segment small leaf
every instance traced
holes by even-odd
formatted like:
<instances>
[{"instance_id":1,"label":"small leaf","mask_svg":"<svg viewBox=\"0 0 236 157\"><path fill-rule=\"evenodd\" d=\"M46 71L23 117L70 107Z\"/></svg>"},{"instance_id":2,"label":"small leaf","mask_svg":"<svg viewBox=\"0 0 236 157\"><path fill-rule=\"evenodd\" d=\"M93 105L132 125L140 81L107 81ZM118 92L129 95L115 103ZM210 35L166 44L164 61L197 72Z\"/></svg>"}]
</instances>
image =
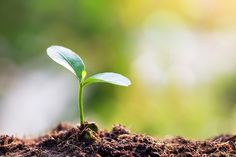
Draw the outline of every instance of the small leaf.
<instances>
[{"instance_id":1,"label":"small leaf","mask_svg":"<svg viewBox=\"0 0 236 157\"><path fill-rule=\"evenodd\" d=\"M48 48L47 49L47 53L50 58L59 64L63 66L69 70L74 74L75 74L77 78L81 81L83 76L82 77L82 72L85 71L85 67L83 62L81 58L75 53L69 49L66 48L61 46L58 46L54 45L56 46L51 46Z\"/></svg>"},{"instance_id":2,"label":"small leaf","mask_svg":"<svg viewBox=\"0 0 236 157\"><path fill-rule=\"evenodd\" d=\"M86 78L87 72L85 71L86 70L82 71L82 80L84 80L85 76Z\"/></svg>"},{"instance_id":3,"label":"small leaf","mask_svg":"<svg viewBox=\"0 0 236 157\"><path fill-rule=\"evenodd\" d=\"M127 78L124 76L120 74L110 72L106 72L104 73L100 73L92 76L87 79L84 83L84 85L88 85L89 84L101 82L102 83L107 83L123 86L129 86L131 83L131 81Z\"/></svg>"}]
</instances>

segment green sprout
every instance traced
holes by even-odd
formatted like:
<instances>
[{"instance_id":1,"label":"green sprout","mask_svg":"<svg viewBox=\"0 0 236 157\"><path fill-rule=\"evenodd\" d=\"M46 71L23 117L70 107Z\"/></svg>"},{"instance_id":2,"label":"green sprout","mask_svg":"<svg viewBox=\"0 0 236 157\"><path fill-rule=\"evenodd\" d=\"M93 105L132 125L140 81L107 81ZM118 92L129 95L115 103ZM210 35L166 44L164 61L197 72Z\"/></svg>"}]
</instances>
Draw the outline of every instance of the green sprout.
<instances>
[{"instance_id":1,"label":"green sprout","mask_svg":"<svg viewBox=\"0 0 236 157\"><path fill-rule=\"evenodd\" d=\"M47 53L50 58L59 64L63 66L69 70L75 75L78 80L78 107L80 115L80 120L81 126L83 126L85 122L84 121L83 100L83 90L85 86L95 83L108 83L123 86L129 86L132 82L127 78L119 74L111 72L100 73L89 77L89 78L85 79L86 75L86 72L84 63L82 59L75 53L69 49L61 46L57 46L55 45L48 48L47 49Z\"/></svg>"}]
</instances>

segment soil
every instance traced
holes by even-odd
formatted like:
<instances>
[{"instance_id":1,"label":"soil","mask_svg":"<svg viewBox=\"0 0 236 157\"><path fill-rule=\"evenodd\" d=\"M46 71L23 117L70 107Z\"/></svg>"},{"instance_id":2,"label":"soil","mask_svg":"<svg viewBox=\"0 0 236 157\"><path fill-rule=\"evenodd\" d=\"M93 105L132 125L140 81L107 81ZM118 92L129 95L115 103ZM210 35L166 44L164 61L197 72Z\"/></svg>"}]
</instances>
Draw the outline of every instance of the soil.
<instances>
[{"instance_id":1,"label":"soil","mask_svg":"<svg viewBox=\"0 0 236 157\"><path fill-rule=\"evenodd\" d=\"M111 131L101 130L87 125L83 126L77 126L77 127L66 124L60 124L46 135L33 139L20 139L12 136L4 135L0 136L0 156L25 156L23 157L38 156L45 157L50 156L63 157L67 156L70 157L74 156L89 157L113 156L120 157L132 156L137 157L157 157L161 156L166 157L172 156L183 157L192 157L209 156L213 157L226 156L236 156L236 135L221 135L210 139L199 141L188 140L181 137L176 137L168 139L159 139L140 134L133 134L123 126L119 125L113 127Z\"/></svg>"}]
</instances>

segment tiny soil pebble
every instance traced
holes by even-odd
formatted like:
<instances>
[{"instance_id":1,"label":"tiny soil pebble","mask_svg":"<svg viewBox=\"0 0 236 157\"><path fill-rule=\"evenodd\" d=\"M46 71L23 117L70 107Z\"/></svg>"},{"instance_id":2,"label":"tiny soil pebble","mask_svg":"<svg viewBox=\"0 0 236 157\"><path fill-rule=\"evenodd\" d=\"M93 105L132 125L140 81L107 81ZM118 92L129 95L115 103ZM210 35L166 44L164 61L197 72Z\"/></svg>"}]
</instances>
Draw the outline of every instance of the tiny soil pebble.
<instances>
[{"instance_id":1,"label":"tiny soil pebble","mask_svg":"<svg viewBox=\"0 0 236 157\"><path fill-rule=\"evenodd\" d=\"M68 124L59 124L57 127L45 135L34 139L20 139L13 136L3 135L0 136L0 156L15 157L19 156L26 157L34 156L45 157L51 156L56 157L96 157L114 157L112 156L121 157L167 157L171 156L182 157L196 157L205 156L216 157L220 156L224 157L232 156L236 156L236 135L221 135L210 139L198 141L188 140L181 137L177 137L166 139L160 139L140 134L136 134L132 133L123 126L119 125L114 126L111 131L101 130L92 131L89 136L85 136L84 132L89 132L85 128L80 126L76 127Z\"/></svg>"}]
</instances>

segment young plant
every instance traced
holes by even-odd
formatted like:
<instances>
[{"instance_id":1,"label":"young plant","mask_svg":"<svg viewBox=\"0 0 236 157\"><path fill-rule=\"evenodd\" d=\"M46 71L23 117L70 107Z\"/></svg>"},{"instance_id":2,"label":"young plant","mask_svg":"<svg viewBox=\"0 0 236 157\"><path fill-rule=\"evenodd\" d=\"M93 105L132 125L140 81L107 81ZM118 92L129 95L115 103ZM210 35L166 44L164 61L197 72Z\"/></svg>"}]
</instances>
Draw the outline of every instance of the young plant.
<instances>
[{"instance_id":1,"label":"young plant","mask_svg":"<svg viewBox=\"0 0 236 157\"><path fill-rule=\"evenodd\" d=\"M85 86L95 83L108 83L123 86L129 86L132 82L127 78L119 74L111 72L100 73L89 77L89 78L85 79L86 76L86 72L84 63L82 59L75 53L69 49L61 46L57 46L55 45L56 46L51 46L47 49L47 53L50 58L59 64L63 66L69 70L75 75L78 80L78 107L80 115L80 122L82 127L84 125L84 121L83 100L83 91Z\"/></svg>"}]
</instances>

